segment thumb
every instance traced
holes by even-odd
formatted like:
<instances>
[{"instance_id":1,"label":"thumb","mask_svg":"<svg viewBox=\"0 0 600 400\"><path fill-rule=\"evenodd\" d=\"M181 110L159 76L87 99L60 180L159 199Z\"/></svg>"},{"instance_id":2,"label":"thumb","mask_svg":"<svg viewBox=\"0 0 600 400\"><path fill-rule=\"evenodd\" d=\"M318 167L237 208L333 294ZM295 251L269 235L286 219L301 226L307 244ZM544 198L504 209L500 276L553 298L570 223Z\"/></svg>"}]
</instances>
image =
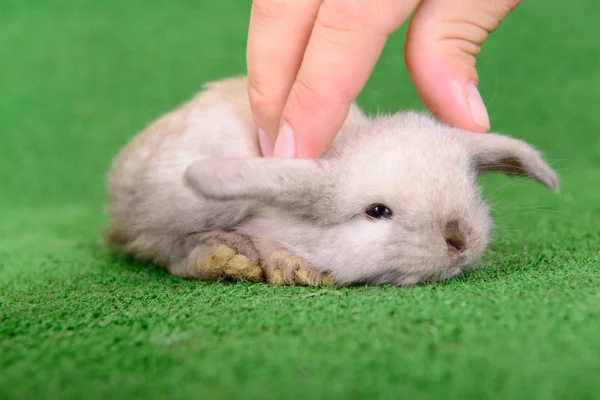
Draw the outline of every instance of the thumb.
<instances>
[{"instance_id":1,"label":"thumb","mask_svg":"<svg viewBox=\"0 0 600 400\"><path fill-rule=\"evenodd\" d=\"M452 0L423 0L415 13L408 29L405 51L405 58L408 71L419 95L427 108L440 120L456 127L478 132L487 132L490 128L488 113L477 88L479 81L475 64L481 45L507 15L519 4L521 0L463 0L459 2Z\"/></svg>"}]
</instances>

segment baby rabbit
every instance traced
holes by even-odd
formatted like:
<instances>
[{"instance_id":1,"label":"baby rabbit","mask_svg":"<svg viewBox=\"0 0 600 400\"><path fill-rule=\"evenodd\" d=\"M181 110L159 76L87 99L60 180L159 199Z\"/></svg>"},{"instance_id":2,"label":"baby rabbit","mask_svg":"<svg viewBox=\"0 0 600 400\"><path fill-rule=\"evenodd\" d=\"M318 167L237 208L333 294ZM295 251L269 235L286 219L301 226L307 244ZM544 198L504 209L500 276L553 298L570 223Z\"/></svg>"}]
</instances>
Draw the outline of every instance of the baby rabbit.
<instances>
[{"instance_id":1,"label":"baby rabbit","mask_svg":"<svg viewBox=\"0 0 600 400\"><path fill-rule=\"evenodd\" d=\"M247 96L245 77L235 77L207 84L193 99L155 121L129 143L114 160L108 181L112 222L106 241L138 259L151 262L179 276L207 280L229 278L285 284L317 285L390 284L405 286L450 278L477 264L489 241L492 222L476 183L477 174L499 172L531 178L554 190L558 189L558 178L535 149L522 141L501 135L473 133L447 126L422 113L402 112L390 116L366 117L354 103L345 123L325 156L320 159L278 159L261 157Z\"/></svg>"}]
</instances>

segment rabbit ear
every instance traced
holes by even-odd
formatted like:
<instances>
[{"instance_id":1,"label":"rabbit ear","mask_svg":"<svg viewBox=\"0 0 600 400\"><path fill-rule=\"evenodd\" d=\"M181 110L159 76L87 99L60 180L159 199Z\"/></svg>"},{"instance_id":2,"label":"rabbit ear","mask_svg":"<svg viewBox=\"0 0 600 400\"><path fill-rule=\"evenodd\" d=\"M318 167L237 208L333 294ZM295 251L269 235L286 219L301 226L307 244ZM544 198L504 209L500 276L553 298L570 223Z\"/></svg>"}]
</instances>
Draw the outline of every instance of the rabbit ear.
<instances>
[{"instance_id":1,"label":"rabbit ear","mask_svg":"<svg viewBox=\"0 0 600 400\"><path fill-rule=\"evenodd\" d=\"M266 158L257 157L247 158L216 158L203 160L193 164L186 170L184 178L187 185L198 194L206 198L223 201L230 200L256 200L277 206L299 210L309 210L325 196L330 187L329 183L328 163L323 160Z\"/></svg>"},{"instance_id":2,"label":"rabbit ear","mask_svg":"<svg viewBox=\"0 0 600 400\"><path fill-rule=\"evenodd\" d=\"M527 177L539 182L548 188L557 191L558 189L558 177L554 170L547 165L538 151L528 144L520 140L501 135L489 133L485 134L475 133L469 133L469 141L470 151L478 173L482 174L494 172L500 172L509 175L515 175Z\"/></svg>"}]
</instances>

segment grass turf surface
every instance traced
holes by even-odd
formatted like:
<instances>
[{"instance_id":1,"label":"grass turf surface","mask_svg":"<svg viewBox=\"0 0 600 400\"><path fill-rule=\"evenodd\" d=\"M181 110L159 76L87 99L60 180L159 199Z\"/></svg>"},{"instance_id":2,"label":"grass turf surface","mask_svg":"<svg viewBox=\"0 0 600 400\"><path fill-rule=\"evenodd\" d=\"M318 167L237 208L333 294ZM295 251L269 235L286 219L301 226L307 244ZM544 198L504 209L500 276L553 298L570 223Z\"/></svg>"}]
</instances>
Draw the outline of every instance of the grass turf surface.
<instances>
[{"instance_id":1,"label":"grass turf surface","mask_svg":"<svg viewBox=\"0 0 600 400\"><path fill-rule=\"evenodd\" d=\"M598 1L559 2L529 1L521 5L488 40L478 61L482 92L490 110L493 129L523 138L540 148L560 172L562 188L557 196L530 182L506 185L509 179L497 176L483 179L485 190L490 196L499 230L481 269L452 281L406 289L388 287L329 290L272 287L261 284L211 284L179 280L159 271L112 258L98 242L106 223L103 178L112 156L125 141L153 118L190 97L206 81L244 72L244 52L249 3L236 0L208 1L77 0L8 0L0 3L0 88L0 193L0 398L198 398L353 398L373 396L384 398L595 398L600 391L600 294L599 290L600 142L597 108L600 101ZM403 29L393 36L359 102L368 112L421 106L402 64Z\"/></svg>"}]
</instances>

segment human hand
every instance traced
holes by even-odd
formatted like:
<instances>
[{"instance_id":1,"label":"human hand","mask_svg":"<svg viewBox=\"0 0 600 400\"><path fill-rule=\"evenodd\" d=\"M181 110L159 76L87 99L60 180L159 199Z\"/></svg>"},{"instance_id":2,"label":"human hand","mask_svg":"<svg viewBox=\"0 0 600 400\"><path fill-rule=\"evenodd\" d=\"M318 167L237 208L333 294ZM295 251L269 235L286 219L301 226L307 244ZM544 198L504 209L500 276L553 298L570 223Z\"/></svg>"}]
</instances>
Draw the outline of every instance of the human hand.
<instances>
[{"instance_id":1,"label":"human hand","mask_svg":"<svg viewBox=\"0 0 600 400\"><path fill-rule=\"evenodd\" d=\"M259 136L263 156L318 158L327 150L344 121L351 105L365 85L382 51L388 37L406 21L410 13L416 9L408 29L405 47L405 60L408 71L420 97L434 115L453 126L479 132L487 132L490 127L487 110L477 88L479 78L474 64L481 45L503 20L522 0L421 0L371 0L253 0L247 54L249 96L255 122L260 129Z\"/></svg>"}]
</instances>

